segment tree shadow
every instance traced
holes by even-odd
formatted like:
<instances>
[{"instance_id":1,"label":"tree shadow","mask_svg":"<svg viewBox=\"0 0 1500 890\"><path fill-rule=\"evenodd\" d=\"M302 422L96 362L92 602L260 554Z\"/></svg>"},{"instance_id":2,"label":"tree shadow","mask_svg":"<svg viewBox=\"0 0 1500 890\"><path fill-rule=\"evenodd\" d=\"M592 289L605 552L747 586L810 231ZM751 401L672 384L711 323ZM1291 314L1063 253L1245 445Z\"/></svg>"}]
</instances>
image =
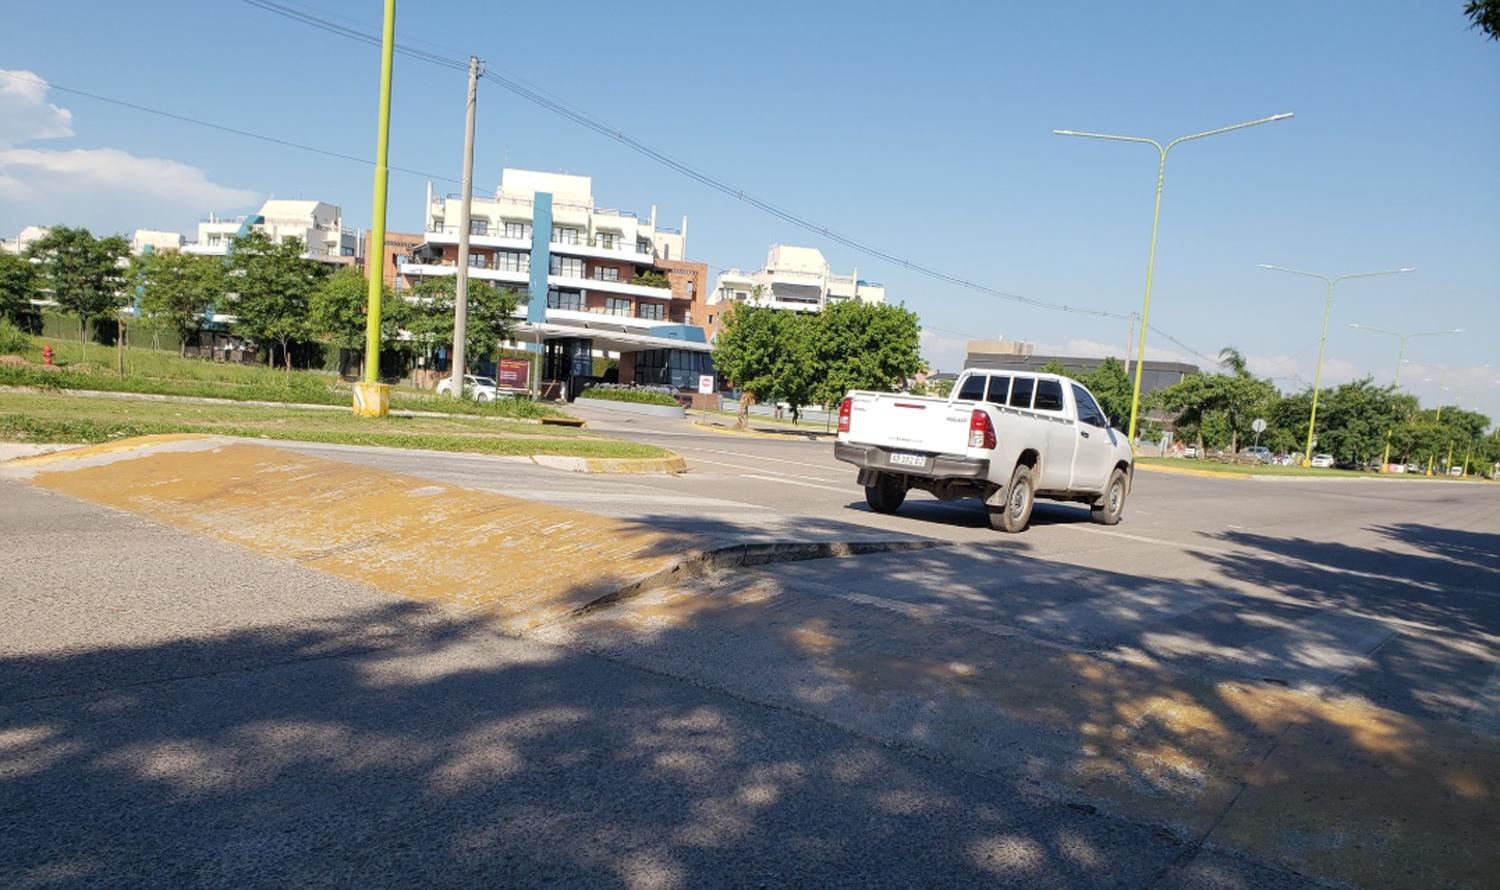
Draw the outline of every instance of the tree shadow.
<instances>
[{"instance_id":1,"label":"tree shadow","mask_svg":"<svg viewBox=\"0 0 1500 890\"><path fill-rule=\"evenodd\" d=\"M565 649L495 635L483 615L457 616L400 601L356 610L313 626L277 627L160 644L0 659L0 805L6 840L0 848L0 884L11 887L121 886L526 885L669 887L805 883L818 886L1006 883L1067 886L1119 879L1143 886L1173 851L1144 829L1052 806L1001 784L977 789L966 775L849 735L829 726Z\"/></svg>"}]
</instances>

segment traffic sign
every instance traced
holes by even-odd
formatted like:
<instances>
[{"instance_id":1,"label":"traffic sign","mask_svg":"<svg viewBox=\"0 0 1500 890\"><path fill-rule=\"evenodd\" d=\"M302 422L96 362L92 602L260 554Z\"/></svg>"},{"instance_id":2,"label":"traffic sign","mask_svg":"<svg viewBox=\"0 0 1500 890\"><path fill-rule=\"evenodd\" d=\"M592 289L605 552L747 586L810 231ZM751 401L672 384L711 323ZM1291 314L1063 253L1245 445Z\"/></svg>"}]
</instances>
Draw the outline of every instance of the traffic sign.
<instances>
[{"instance_id":1,"label":"traffic sign","mask_svg":"<svg viewBox=\"0 0 1500 890\"><path fill-rule=\"evenodd\" d=\"M1267 422L1261 418L1256 418L1251 425L1253 431L1258 434L1264 432L1267 427Z\"/></svg>"},{"instance_id":2,"label":"traffic sign","mask_svg":"<svg viewBox=\"0 0 1500 890\"><path fill-rule=\"evenodd\" d=\"M698 391L701 394L712 394L714 390L715 376L710 374L704 374L699 376Z\"/></svg>"}]
</instances>

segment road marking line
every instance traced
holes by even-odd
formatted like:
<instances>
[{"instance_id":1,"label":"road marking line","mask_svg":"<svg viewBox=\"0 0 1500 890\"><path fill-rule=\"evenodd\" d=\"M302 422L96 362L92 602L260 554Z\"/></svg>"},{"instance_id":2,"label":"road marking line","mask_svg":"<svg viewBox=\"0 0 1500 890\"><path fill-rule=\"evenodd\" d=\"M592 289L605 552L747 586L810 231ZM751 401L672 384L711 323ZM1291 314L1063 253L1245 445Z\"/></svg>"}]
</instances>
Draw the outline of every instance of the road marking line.
<instances>
[{"instance_id":1,"label":"road marking line","mask_svg":"<svg viewBox=\"0 0 1500 890\"><path fill-rule=\"evenodd\" d=\"M703 448L689 448L680 450L692 450L721 455L744 458L754 460L791 464L826 471L838 469L837 465L831 466L825 463L817 464L807 462L715 449Z\"/></svg>"},{"instance_id":2,"label":"road marking line","mask_svg":"<svg viewBox=\"0 0 1500 890\"><path fill-rule=\"evenodd\" d=\"M790 484L832 491L842 494L848 494L852 493L852 487L840 488L808 482L798 481L792 477L778 476L767 476L751 474L745 474L743 478L757 479L758 480Z\"/></svg>"},{"instance_id":3,"label":"road marking line","mask_svg":"<svg viewBox=\"0 0 1500 890\"><path fill-rule=\"evenodd\" d=\"M703 458L689 458L690 461L724 467L745 470L776 473L775 471L767 470L763 467L743 465L711 460ZM840 480L819 477L805 476L792 476L788 474L776 474L780 477L816 480L822 482L836 482Z\"/></svg>"}]
</instances>

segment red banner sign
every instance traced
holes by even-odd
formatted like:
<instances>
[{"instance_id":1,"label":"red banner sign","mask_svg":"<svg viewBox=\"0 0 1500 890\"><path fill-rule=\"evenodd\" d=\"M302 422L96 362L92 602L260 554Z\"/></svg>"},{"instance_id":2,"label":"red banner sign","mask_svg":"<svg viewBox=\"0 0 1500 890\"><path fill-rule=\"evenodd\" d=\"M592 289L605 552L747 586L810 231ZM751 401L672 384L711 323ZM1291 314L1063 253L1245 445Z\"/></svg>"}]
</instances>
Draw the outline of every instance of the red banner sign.
<instances>
[{"instance_id":1,"label":"red banner sign","mask_svg":"<svg viewBox=\"0 0 1500 890\"><path fill-rule=\"evenodd\" d=\"M499 388L524 389L528 387L530 363L528 359L501 358L498 363L497 380Z\"/></svg>"}]
</instances>

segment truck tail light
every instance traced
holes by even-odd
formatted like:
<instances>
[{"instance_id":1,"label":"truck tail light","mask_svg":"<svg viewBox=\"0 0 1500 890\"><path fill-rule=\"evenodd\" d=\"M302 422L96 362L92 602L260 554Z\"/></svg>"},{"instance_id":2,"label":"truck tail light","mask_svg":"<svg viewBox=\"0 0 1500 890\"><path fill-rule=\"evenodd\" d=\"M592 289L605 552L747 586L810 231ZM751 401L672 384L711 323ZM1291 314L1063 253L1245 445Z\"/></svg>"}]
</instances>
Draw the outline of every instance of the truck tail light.
<instances>
[{"instance_id":1,"label":"truck tail light","mask_svg":"<svg viewBox=\"0 0 1500 890\"><path fill-rule=\"evenodd\" d=\"M997 442L993 426L987 413L983 410L976 409L972 411L970 420L968 446L974 448L995 449Z\"/></svg>"},{"instance_id":2,"label":"truck tail light","mask_svg":"<svg viewBox=\"0 0 1500 890\"><path fill-rule=\"evenodd\" d=\"M850 431L852 404L852 399L846 397L841 403L839 408L837 432L841 433L845 433Z\"/></svg>"}]
</instances>

